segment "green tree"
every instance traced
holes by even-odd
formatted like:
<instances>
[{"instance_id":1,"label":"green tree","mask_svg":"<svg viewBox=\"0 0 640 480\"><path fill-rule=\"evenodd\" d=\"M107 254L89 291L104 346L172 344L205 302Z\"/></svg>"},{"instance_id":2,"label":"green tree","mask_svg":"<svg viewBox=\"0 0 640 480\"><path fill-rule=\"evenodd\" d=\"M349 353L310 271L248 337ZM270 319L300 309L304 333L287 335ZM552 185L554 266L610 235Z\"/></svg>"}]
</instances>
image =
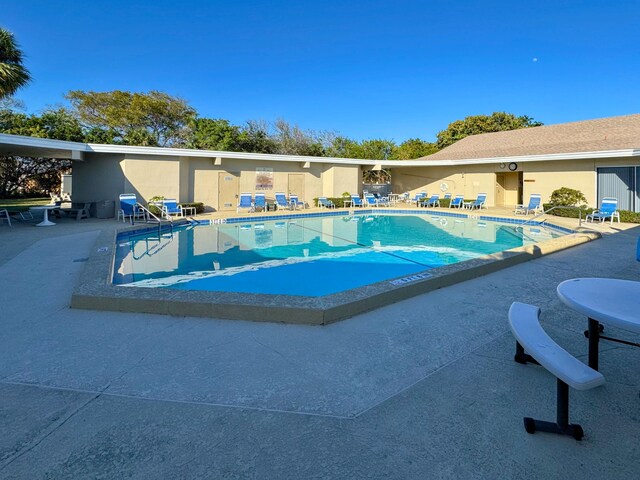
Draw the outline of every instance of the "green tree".
<instances>
[{"instance_id":1,"label":"green tree","mask_svg":"<svg viewBox=\"0 0 640 480\"><path fill-rule=\"evenodd\" d=\"M394 151L394 159L405 160L417 159L434 153L438 151L437 145L435 143L427 142L417 138L409 139L400 144Z\"/></svg>"},{"instance_id":2,"label":"green tree","mask_svg":"<svg viewBox=\"0 0 640 480\"><path fill-rule=\"evenodd\" d=\"M191 134L186 146L189 148L228 151L241 151L241 131L240 127L233 125L227 120L222 119L196 118L190 123Z\"/></svg>"},{"instance_id":3,"label":"green tree","mask_svg":"<svg viewBox=\"0 0 640 480\"><path fill-rule=\"evenodd\" d=\"M263 121L249 120L241 129L239 140L239 151L258 153L276 153L278 148L277 144L271 136L268 123Z\"/></svg>"},{"instance_id":4,"label":"green tree","mask_svg":"<svg viewBox=\"0 0 640 480\"><path fill-rule=\"evenodd\" d=\"M11 156L0 156L0 197L23 195L36 195L55 190L59 185L61 173L68 172L72 163L68 160L33 157ZM7 109L0 110L0 132L27 136L70 141L85 141L85 134L79 121L64 108L47 110L40 115L28 115Z\"/></svg>"},{"instance_id":5,"label":"green tree","mask_svg":"<svg viewBox=\"0 0 640 480\"><path fill-rule=\"evenodd\" d=\"M23 53L20 49L12 33L4 29L0 28L0 99L11 96L19 89L27 84L31 79L30 73L23 64Z\"/></svg>"},{"instance_id":6,"label":"green tree","mask_svg":"<svg viewBox=\"0 0 640 480\"><path fill-rule=\"evenodd\" d=\"M154 146L183 146L189 138L189 124L194 120L196 112L185 100L155 90L145 93L121 91L99 92L77 90L69 92L66 96L73 108L74 113L87 128L97 127L115 133L115 141L131 145Z\"/></svg>"},{"instance_id":7,"label":"green tree","mask_svg":"<svg viewBox=\"0 0 640 480\"><path fill-rule=\"evenodd\" d=\"M310 131L305 131L299 128L298 125L292 125L283 119L279 119L274 122L272 138L276 145L276 153L294 155L323 156L324 150L320 136L316 132Z\"/></svg>"},{"instance_id":8,"label":"green tree","mask_svg":"<svg viewBox=\"0 0 640 480\"><path fill-rule=\"evenodd\" d=\"M358 142L343 136L335 136L326 150L325 155L330 157L343 158L360 158L362 154L362 150L360 145Z\"/></svg>"},{"instance_id":9,"label":"green tree","mask_svg":"<svg viewBox=\"0 0 640 480\"><path fill-rule=\"evenodd\" d=\"M513 130L523 128L542 126L542 122L538 122L527 116L515 116L514 114L503 112L495 112L490 115L479 115L466 117L462 120L458 120L449 124L447 128L437 134L437 145L438 149L442 149L467 136L477 134Z\"/></svg>"}]
</instances>

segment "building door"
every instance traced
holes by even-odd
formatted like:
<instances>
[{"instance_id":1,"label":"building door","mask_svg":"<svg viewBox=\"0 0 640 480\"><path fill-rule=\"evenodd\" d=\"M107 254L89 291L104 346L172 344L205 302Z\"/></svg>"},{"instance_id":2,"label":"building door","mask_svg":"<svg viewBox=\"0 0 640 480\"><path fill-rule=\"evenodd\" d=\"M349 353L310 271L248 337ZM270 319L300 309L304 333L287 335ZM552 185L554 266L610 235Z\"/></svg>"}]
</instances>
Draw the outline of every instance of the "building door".
<instances>
[{"instance_id":1,"label":"building door","mask_svg":"<svg viewBox=\"0 0 640 480\"><path fill-rule=\"evenodd\" d=\"M218 211L231 211L236 209L238 200L239 190L239 179L237 175L230 173L226 173L220 172L218 182Z\"/></svg>"},{"instance_id":2,"label":"building door","mask_svg":"<svg viewBox=\"0 0 640 480\"><path fill-rule=\"evenodd\" d=\"M495 206L504 206L505 202L505 174L498 173L496 174L495 197Z\"/></svg>"},{"instance_id":3,"label":"building door","mask_svg":"<svg viewBox=\"0 0 640 480\"><path fill-rule=\"evenodd\" d=\"M305 196L304 186L305 182L305 174L288 174L288 191L289 195L293 194L298 195L299 199L306 201Z\"/></svg>"},{"instance_id":4,"label":"building door","mask_svg":"<svg viewBox=\"0 0 640 480\"><path fill-rule=\"evenodd\" d=\"M607 168L597 168L598 204L599 206L604 198L609 197L617 198L618 202L618 208L622 210L640 211L640 170L636 167L605 167Z\"/></svg>"}]
</instances>

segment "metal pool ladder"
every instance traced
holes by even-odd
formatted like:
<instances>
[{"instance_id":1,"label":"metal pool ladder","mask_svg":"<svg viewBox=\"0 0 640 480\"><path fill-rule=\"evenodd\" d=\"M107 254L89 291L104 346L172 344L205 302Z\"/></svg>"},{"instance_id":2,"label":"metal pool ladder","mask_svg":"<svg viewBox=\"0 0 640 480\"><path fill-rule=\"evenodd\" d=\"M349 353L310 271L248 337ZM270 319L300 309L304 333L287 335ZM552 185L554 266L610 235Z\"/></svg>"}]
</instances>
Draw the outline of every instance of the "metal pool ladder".
<instances>
[{"instance_id":1,"label":"metal pool ladder","mask_svg":"<svg viewBox=\"0 0 640 480\"><path fill-rule=\"evenodd\" d=\"M138 208L145 212L146 219L146 223L157 223L158 227L158 237L161 237L162 223L164 219L160 218L153 213L146 207L140 203L136 203L136 208ZM171 235L173 233L173 219L170 217L166 217L165 219L170 228ZM132 225L134 222L133 215L132 217Z\"/></svg>"},{"instance_id":2,"label":"metal pool ladder","mask_svg":"<svg viewBox=\"0 0 640 480\"><path fill-rule=\"evenodd\" d=\"M582 211L579 207L573 206L564 206L556 205L545 211L543 211L535 215L531 218L518 225L516 228L523 227L528 224L532 222L536 219L552 211L557 208L573 209L577 209L579 212L579 223L578 228L581 228L582 224Z\"/></svg>"}]
</instances>

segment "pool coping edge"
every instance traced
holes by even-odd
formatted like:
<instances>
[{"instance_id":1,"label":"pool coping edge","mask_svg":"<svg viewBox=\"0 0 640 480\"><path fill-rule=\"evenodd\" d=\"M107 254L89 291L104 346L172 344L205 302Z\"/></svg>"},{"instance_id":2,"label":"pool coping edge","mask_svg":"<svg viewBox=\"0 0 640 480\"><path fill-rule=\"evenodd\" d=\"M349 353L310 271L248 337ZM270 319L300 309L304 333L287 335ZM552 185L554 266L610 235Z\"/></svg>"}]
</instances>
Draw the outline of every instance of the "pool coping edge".
<instances>
[{"instance_id":1,"label":"pool coping edge","mask_svg":"<svg viewBox=\"0 0 640 480\"><path fill-rule=\"evenodd\" d=\"M105 311L113 311L256 321L317 325L325 325L425 293L491 273L546 255L601 238L600 232L584 230L542 242L484 256L416 273L407 277L390 279L322 297L239 293L235 292L214 292L126 287L112 284L116 239L120 233L133 230L129 227L112 231L103 231L96 240L71 297L70 308Z\"/></svg>"}]
</instances>

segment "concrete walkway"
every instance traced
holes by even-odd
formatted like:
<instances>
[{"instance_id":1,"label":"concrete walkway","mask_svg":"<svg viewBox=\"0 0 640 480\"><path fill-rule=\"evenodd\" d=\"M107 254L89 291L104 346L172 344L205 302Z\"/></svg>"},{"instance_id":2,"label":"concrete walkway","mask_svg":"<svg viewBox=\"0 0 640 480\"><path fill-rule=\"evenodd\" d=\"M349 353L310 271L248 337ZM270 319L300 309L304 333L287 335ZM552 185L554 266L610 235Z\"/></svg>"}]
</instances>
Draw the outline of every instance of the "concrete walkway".
<instances>
[{"instance_id":1,"label":"concrete walkway","mask_svg":"<svg viewBox=\"0 0 640 480\"><path fill-rule=\"evenodd\" d=\"M506 311L514 299L541 306L544 326L553 338L577 357L586 358L585 319L562 305L554 292L559 281L579 276L602 276L640 280L640 264L633 259L640 227L618 232L608 229L603 239L477 279L423 295L325 327L315 327L73 310L68 309L70 293L100 228L116 228L115 222L66 222L49 229L21 228L0 230L0 474L0 478L264 478L275 479L330 478L635 478L640 456L640 349L603 342L600 367L607 380L606 386L587 392L571 392L572 419L582 424L587 434L583 442L544 434L527 435L522 427L523 415L552 420L555 414L555 380L540 368L513 363L514 342L507 326ZM635 335L609 328L608 333L633 340Z\"/></svg>"}]
</instances>

